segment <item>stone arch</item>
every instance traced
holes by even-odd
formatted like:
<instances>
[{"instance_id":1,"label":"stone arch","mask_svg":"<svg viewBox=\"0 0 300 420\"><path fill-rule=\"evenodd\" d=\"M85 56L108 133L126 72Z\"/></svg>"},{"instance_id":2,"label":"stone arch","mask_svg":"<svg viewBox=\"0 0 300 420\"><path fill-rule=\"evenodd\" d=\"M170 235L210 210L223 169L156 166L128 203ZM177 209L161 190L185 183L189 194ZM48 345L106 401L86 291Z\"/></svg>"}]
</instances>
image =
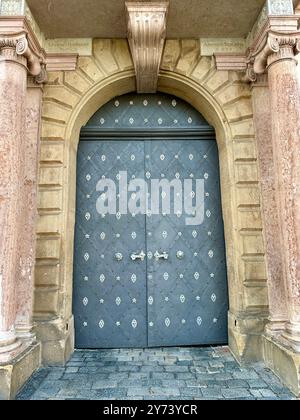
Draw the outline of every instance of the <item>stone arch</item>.
<instances>
[{"instance_id":1,"label":"stone arch","mask_svg":"<svg viewBox=\"0 0 300 420\"><path fill-rule=\"evenodd\" d=\"M222 198L227 256L230 303L229 328L230 347L239 360L260 358L261 352L260 342L267 313L266 278L260 209L258 174L250 90L238 73L225 71L217 72L212 57L200 57L198 41L167 41L159 79L159 90L182 98L196 108L216 130L220 161ZM134 71L126 41L94 40L93 57L80 57L77 70L73 72L51 72L44 94L41 160L40 164L39 219L37 231L38 243L35 300L35 317L38 335L43 342L43 358L46 363L63 363L69 356L73 348L72 294L73 245L74 239L75 205L76 155L80 129L101 106L116 96L135 91Z\"/></svg>"}]
</instances>

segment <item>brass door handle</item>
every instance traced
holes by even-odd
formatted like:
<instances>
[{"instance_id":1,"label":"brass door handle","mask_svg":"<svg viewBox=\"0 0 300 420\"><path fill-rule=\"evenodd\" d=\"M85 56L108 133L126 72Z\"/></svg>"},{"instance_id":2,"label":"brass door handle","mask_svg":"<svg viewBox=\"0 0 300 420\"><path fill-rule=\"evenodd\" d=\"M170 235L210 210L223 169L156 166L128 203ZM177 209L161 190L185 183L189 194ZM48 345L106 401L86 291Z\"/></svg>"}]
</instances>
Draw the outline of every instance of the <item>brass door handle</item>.
<instances>
[{"instance_id":1,"label":"brass door handle","mask_svg":"<svg viewBox=\"0 0 300 420\"><path fill-rule=\"evenodd\" d=\"M168 260L169 256L170 255L166 252L164 251L161 255L157 250L154 255L154 256L157 262L158 261L161 259Z\"/></svg>"},{"instance_id":2,"label":"brass door handle","mask_svg":"<svg viewBox=\"0 0 300 420\"><path fill-rule=\"evenodd\" d=\"M133 253L131 256L131 260L134 261L138 260L139 258L142 262L143 260L144 262L146 255L143 250L139 253Z\"/></svg>"}]
</instances>

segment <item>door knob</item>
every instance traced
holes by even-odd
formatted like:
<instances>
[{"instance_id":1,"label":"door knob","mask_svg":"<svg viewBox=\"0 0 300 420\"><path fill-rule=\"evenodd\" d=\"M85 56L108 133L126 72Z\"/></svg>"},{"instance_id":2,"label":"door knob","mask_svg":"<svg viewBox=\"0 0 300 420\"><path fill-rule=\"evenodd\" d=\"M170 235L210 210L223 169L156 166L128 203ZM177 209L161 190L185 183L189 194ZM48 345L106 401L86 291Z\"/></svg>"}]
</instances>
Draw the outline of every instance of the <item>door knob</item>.
<instances>
[{"instance_id":1,"label":"door knob","mask_svg":"<svg viewBox=\"0 0 300 420\"><path fill-rule=\"evenodd\" d=\"M169 256L167 252L163 252L161 255L157 250L154 255L154 256L157 262L158 261L161 259L168 260Z\"/></svg>"},{"instance_id":2,"label":"door knob","mask_svg":"<svg viewBox=\"0 0 300 420\"><path fill-rule=\"evenodd\" d=\"M132 261L135 261L139 259L142 261L144 261L146 256L146 255L143 250L139 253L133 253L131 256Z\"/></svg>"}]
</instances>

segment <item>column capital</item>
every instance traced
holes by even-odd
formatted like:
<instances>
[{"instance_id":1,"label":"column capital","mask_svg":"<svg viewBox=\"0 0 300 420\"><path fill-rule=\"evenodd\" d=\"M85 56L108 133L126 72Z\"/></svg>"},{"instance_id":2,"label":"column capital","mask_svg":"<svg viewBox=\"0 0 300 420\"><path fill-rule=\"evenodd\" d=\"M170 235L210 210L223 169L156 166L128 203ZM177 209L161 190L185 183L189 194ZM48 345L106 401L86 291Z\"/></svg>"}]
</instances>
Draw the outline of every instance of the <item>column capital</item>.
<instances>
[{"instance_id":1,"label":"column capital","mask_svg":"<svg viewBox=\"0 0 300 420\"><path fill-rule=\"evenodd\" d=\"M254 53L250 53L250 59L253 63L253 70L255 74L262 74L273 64L278 61L294 59L296 55L300 52L300 31L295 32L291 33L285 33L277 32L269 30L266 35L265 39L258 51Z\"/></svg>"},{"instance_id":2,"label":"column capital","mask_svg":"<svg viewBox=\"0 0 300 420\"><path fill-rule=\"evenodd\" d=\"M21 64L25 64L28 71L29 75L37 77L41 77L41 73L45 74L44 73L44 61L43 57L36 52L30 45L28 41L28 35L26 31L22 31L14 33L0 33L0 60L15 60L16 62L20 62L19 58L24 57L26 61Z\"/></svg>"},{"instance_id":3,"label":"column capital","mask_svg":"<svg viewBox=\"0 0 300 420\"><path fill-rule=\"evenodd\" d=\"M291 0L282 1L272 0L268 0L250 34L247 39L248 48L244 54L235 55L226 53L215 55L217 70L241 71L245 73L244 82L251 83L257 82L258 76L267 73L269 67L278 62L284 60L295 60L295 56L300 52L300 43L299 14L295 14Z\"/></svg>"}]
</instances>

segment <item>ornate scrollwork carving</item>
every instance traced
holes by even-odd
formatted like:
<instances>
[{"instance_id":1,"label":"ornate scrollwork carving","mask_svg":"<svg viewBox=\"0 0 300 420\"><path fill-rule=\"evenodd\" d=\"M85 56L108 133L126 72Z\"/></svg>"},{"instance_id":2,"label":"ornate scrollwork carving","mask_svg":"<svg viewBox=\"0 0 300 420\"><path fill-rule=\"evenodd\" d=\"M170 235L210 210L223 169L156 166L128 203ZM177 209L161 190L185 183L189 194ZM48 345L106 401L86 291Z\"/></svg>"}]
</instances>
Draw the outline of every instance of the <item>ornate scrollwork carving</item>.
<instances>
[{"instance_id":1,"label":"ornate scrollwork carving","mask_svg":"<svg viewBox=\"0 0 300 420\"><path fill-rule=\"evenodd\" d=\"M17 55L24 55L28 49L28 42L25 36L16 41L16 51Z\"/></svg>"},{"instance_id":2,"label":"ornate scrollwork carving","mask_svg":"<svg viewBox=\"0 0 300 420\"><path fill-rule=\"evenodd\" d=\"M268 46L270 49L270 53L273 52L275 53L279 52L280 48L280 42L278 38L278 37L271 35L269 37L268 35L267 42Z\"/></svg>"},{"instance_id":3,"label":"ornate scrollwork carving","mask_svg":"<svg viewBox=\"0 0 300 420\"><path fill-rule=\"evenodd\" d=\"M4 34L0 39L0 50L2 55L10 59L18 60L18 57L24 57L27 62L27 66L29 74L33 76L37 76L41 73L42 69L41 67L42 59L30 46L27 39L27 31L21 31L23 32L8 34ZM24 62L25 66L26 64L25 60Z\"/></svg>"},{"instance_id":4,"label":"ornate scrollwork carving","mask_svg":"<svg viewBox=\"0 0 300 420\"><path fill-rule=\"evenodd\" d=\"M254 70L253 66L254 65L249 63L247 66L246 75L246 80L253 83L256 82L257 78L257 75Z\"/></svg>"},{"instance_id":5,"label":"ornate scrollwork carving","mask_svg":"<svg viewBox=\"0 0 300 420\"><path fill-rule=\"evenodd\" d=\"M269 67L280 61L287 60L296 60L296 56L300 51L300 32L298 23L299 17L294 14L291 0L284 1L270 0L268 4L269 8L265 7L261 15L262 19L258 19L265 22L265 26L259 25L262 30L259 33L257 24L254 31L249 39L250 43L250 47L246 54L246 65L243 70L246 74L243 80L246 82L252 82L261 83L267 73ZM286 10L285 16L278 16L279 11ZM270 6L275 14L270 17ZM232 68L226 68L232 70L236 70L232 65ZM266 15L269 9L269 17Z\"/></svg>"},{"instance_id":6,"label":"ornate scrollwork carving","mask_svg":"<svg viewBox=\"0 0 300 420\"><path fill-rule=\"evenodd\" d=\"M41 71L34 79L35 83L39 84L39 85L43 84L47 82L47 77L46 64L44 63L42 63L41 67Z\"/></svg>"},{"instance_id":7,"label":"ornate scrollwork carving","mask_svg":"<svg viewBox=\"0 0 300 420\"><path fill-rule=\"evenodd\" d=\"M257 52L252 55L253 63L253 69L256 74L261 74L265 73L266 69L273 64L280 60L287 59L295 59L295 55L300 51L300 32L290 33L285 33L277 32L269 30L266 35L264 42L261 48Z\"/></svg>"},{"instance_id":8,"label":"ornate scrollwork carving","mask_svg":"<svg viewBox=\"0 0 300 420\"><path fill-rule=\"evenodd\" d=\"M254 61L252 55L252 51L250 48L247 52L246 65L247 66L246 70L246 74L244 80L245 82L249 82L253 83L256 82L257 78L257 75L254 70Z\"/></svg>"}]
</instances>

